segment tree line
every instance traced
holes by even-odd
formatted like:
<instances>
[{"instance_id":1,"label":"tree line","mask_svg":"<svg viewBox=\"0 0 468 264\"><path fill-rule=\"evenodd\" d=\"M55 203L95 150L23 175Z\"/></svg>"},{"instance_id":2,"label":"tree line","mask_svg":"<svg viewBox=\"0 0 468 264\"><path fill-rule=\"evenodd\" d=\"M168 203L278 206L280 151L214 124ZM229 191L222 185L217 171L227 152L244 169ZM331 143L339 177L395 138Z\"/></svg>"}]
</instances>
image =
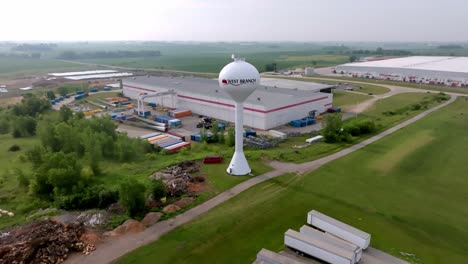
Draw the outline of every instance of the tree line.
<instances>
[{"instance_id":1,"label":"tree line","mask_svg":"<svg viewBox=\"0 0 468 264\"><path fill-rule=\"evenodd\" d=\"M92 52L78 53L74 51L64 51L56 57L59 59L69 60L92 59L118 58L142 57L156 57L161 56L161 52L156 50L145 50L141 51L100 51Z\"/></svg>"}]
</instances>

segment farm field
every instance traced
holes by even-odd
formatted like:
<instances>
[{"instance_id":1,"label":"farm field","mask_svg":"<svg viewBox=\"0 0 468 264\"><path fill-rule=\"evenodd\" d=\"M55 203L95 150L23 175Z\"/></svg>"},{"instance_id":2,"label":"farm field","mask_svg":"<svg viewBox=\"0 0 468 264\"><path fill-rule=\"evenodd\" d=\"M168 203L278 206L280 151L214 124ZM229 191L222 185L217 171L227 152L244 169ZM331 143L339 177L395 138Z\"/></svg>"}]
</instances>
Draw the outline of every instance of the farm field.
<instances>
[{"instance_id":1,"label":"farm field","mask_svg":"<svg viewBox=\"0 0 468 264\"><path fill-rule=\"evenodd\" d=\"M8 58L0 57L0 78L16 78L33 75L46 74L52 72L57 72L74 71L96 69L96 67L92 66L80 65L56 60L48 59L40 59L18 58Z\"/></svg>"},{"instance_id":2,"label":"farm field","mask_svg":"<svg viewBox=\"0 0 468 264\"><path fill-rule=\"evenodd\" d=\"M135 68L177 70L199 72L217 73L228 63L232 60L230 57L232 52L228 51L224 53L212 54L164 54L160 57L148 58L128 58L106 59L79 60L80 62L109 65L124 67ZM306 51L304 56L287 56L288 52L269 52L267 53L255 53L245 54L246 60L256 66L259 71L264 71L265 65L271 63L277 63L278 69L294 68L309 66L322 67L331 66L346 62L345 56L325 55L307 55Z\"/></svg>"},{"instance_id":3,"label":"farm field","mask_svg":"<svg viewBox=\"0 0 468 264\"><path fill-rule=\"evenodd\" d=\"M303 175L285 175L255 186L187 224L163 236L160 240L147 245L121 258L118 263L146 263L157 259L159 263L204 263L215 260L221 263L251 263L262 247L279 252L283 247L283 234L289 228L297 229L306 222L307 211L315 209L359 228L372 234L371 246L401 258L407 252L406 260L412 263L464 263L468 255L468 247L466 243L468 220L467 196L468 180L465 176L468 168L465 158L468 153L468 138L464 137L468 122L468 101L460 99L435 112L413 124L347 156L326 165L314 172Z\"/></svg>"}]
</instances>

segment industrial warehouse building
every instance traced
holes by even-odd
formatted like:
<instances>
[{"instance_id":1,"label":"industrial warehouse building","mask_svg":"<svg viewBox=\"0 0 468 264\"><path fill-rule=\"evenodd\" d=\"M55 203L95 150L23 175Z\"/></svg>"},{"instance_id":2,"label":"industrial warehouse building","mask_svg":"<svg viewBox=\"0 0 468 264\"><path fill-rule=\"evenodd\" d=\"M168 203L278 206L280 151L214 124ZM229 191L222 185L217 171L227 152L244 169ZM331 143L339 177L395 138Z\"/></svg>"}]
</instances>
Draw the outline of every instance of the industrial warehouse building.
<instances>
[{"instance_id":1,"label":"industrial warehouse building","mask_svg":"<svg viewBox=\"0 0 468 264\"><path fill-rule=\"evenodd\" d=\"M360 62L343 64L336 67L338 73L342 72L357 77L361 77L385 79L413 82L418 82L430 84L442 84L454 86L468 86L468 57L450 57L428 56L412 56L410 57L398 58L375 61Z\"/></svg>"},{"instance_id":2,"label":"industrial warehouse building","mask_svg":"<svg viewBox=\"0 0 468 264\"><path fill-rule=\"evenodd\" d=\"M244 102L244 124L250 127L265 130L285 124L292 120L307 117L310 111L324 112L332 106L332 95L331 90L334 86L322 84L278 79L262 78L261 84L251 96ZM169 77L139 76L122 80L123 94L135 100L142 94L148 94L161 93L173 90L177 95L164 95L159 97L145 99L146 102L152 102L163 106L190 110L195 113L234 123L234 102L219 86L217 80L192 77Z\"/></svg>"}]
</instances>

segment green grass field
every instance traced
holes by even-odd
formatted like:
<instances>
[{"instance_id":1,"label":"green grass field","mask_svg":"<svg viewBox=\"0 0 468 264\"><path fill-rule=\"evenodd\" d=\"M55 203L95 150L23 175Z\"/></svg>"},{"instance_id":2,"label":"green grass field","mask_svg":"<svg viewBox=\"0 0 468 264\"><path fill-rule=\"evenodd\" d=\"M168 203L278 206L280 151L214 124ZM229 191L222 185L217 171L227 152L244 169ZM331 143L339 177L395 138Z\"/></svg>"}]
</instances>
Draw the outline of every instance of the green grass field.
<instances>
[{"instance_id":1,"label":"green grass field","mask_svg":"<svg viewBox=\"0 0 468 264\"><path fill-rule=\"evenodd\" d=\"M468 101L459 98L456 102L393 134L371 145L326 165L314 172L302 176L286 175L260 184L224 203L193 221L167 234L159 240L141 248L120 259L119 263L205 263L215 260L220 263L251 263L262 247L279 252L283 247L283 234L289 228L297 229L306 222L307 211L315 209L373 234L370 245L401 258L400 252L414 254L407 259L413 263L464 263L468 255L468 245L466 241L468 234L468 210L466 206L468 182L466 175L468 164L465 160L468 153L468 138L464 136L468 126Z\"/></svg>"},{"instance_id":2,"label":"green grass field","mask_svg":"<svg viewBox=\"0 0 468 264\"><path fill-rule=\"evenodd\" d=\"M353 93L345 91L340 90L337 90L333 91L333 106L340 107L355 105L356 105L372 98L372 96L361 94Z\"/></svg>"},{"instance_id":3,"label":"green grass field","mask_svg":"<svg viewBox=\"0 0 468 264\"><path fill-rule=\"evenodd\" d=\"M324 78L325 79L329 78L330 79L338 79L343 80L350 81L350 83L355 82L363 82L371 84L377 84L392 85L420 89L435 91L449 92L465 94L468 94L468 89L466 88L435 85L431 85L412 83L395 81L385 80L379 80L363 78L343 77L332 77L324 76L319 78L315 77L306 77L309 79L316 80ZM319 81L324 81L323 79ZM361 84L356 84L359 85Z\"/></svg>"}]
</instances>

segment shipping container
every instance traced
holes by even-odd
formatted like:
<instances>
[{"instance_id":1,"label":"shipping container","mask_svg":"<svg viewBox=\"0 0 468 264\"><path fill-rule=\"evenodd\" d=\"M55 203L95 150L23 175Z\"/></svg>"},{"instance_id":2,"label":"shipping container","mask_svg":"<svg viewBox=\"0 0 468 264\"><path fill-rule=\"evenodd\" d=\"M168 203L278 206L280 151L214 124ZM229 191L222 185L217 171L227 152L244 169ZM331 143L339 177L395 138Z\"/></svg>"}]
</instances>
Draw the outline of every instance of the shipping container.
<instances>
[{"instance_id":1,"label":"shipping container","mask_svg":"<svg viewBox=\"0 0 468 264\"><path fill-rule=\"evenodd\" d=\"M221 156L206 156L203 160L203 164L213 164L222 163L223 161L223 157Z\"/></svg>"},{"instance_id":2,"label":"shipping container","mask_svg":"<svg viewBox=\"0 0 468 264\"><path fill-rule=\"evenodd\" d=\"M284 240L284 244L290 248L298 252L314 257L332 264L355 264L355 253L341 248L325 242L318 238L305 235L290 229L285 233Z\"/></svg>"},{"instance_id":3,"label":"shipping container","mask_svg":"<svg viewBox=\"0 0 468 264\"><path fill-rule=\"evenodd\" d=\"M98 88L92 88L91 87L90 92L96 93L94 92L98 92Z\"/></svg>"},{"instance_id":4,"label":"shipping container","mask_svg":"<svg viewBox=\"0 0 468 264\"><path fill-rule=\"evenodd\" d=\"M247 129L248 130L244 130L244 137L246 137L251 136L256 137L257 135L255 130L251 130Z\"/></svg>"},{"instance_id":5,"label":"shipping container","mask_svg":"<svg viewBox=\"0 0 468 264\"><path fill-rule=\"evenodd\" d=\"M112 89L112 87L107 86L102 89L105 91L111 91Z\"/></svg>"},{"instance_id":6,"label":"shipping container","mask_svg":"<svg viewBox=\"0 0 468 264\"><path fill-rule=\"evenodd\" d=\"M344 249L344 250L348 250L354 252L356 255L356 263L359 262L362 256L362 250L363 249L358 246L346 241L332 235L328 233L320 231L314 228L305 225L300 228L300 233L304 234L308 236L316 237L324 241L325 242Z\"/></svg>"},{"instance_id":7,"label":"shipping container","mask_svg":"<svg viewBox=\"0 0 468 264\"><path fill-rule=\"evenodd\" d=\"M148 106L155 107L157 106L157 104L153 102L149 102L148 105Z\"/></svg>"},{"instance_id":8,"label":"shipping container","mask_svg":"<svg viewBox=\"0 0 468 264\"><path fill-rule=\"evenodd\" d=\"M369 246L371 237L368 233L362 231L335 219L325 215L317 211L313 210L314 211L309 212L307 218L307 223L322 230L335 236L358 246L365 250Z\"/></svg>"},{"instance_id":9,"label":"shipping container","mask_svg":"<svg viewBox=\"0 0 468 264\"><path fill-rule=\"evenodd\" d=\"M256 262L255 260L254 264L305 264L302 262L300 262L293 259L287 256L282 255L271 251L266 249L262 249L257 255Z\"/></svg>"},{"instance_id":10,"label":"shipping container","mask_svg":"<svg viewBox=\"0 0 468 264\"><path fill-rule=\"evenodd\" d=\"M85 91L81 90L79 91L77 91L76 94L79 95L85 94Z\"/></svg>"},{"instance_id":11,"label":"shipping container","mask_svg":"<svg viewBox=\"0 0 468 264\"><path fill-rule=\"evenodd\" d=\"M183 148L188 148L192 145L191 144L190 142L182 142L177 144L176 144L166 148L167 151L171 153L173 153Z\"/></svg>"}]
</instances>

